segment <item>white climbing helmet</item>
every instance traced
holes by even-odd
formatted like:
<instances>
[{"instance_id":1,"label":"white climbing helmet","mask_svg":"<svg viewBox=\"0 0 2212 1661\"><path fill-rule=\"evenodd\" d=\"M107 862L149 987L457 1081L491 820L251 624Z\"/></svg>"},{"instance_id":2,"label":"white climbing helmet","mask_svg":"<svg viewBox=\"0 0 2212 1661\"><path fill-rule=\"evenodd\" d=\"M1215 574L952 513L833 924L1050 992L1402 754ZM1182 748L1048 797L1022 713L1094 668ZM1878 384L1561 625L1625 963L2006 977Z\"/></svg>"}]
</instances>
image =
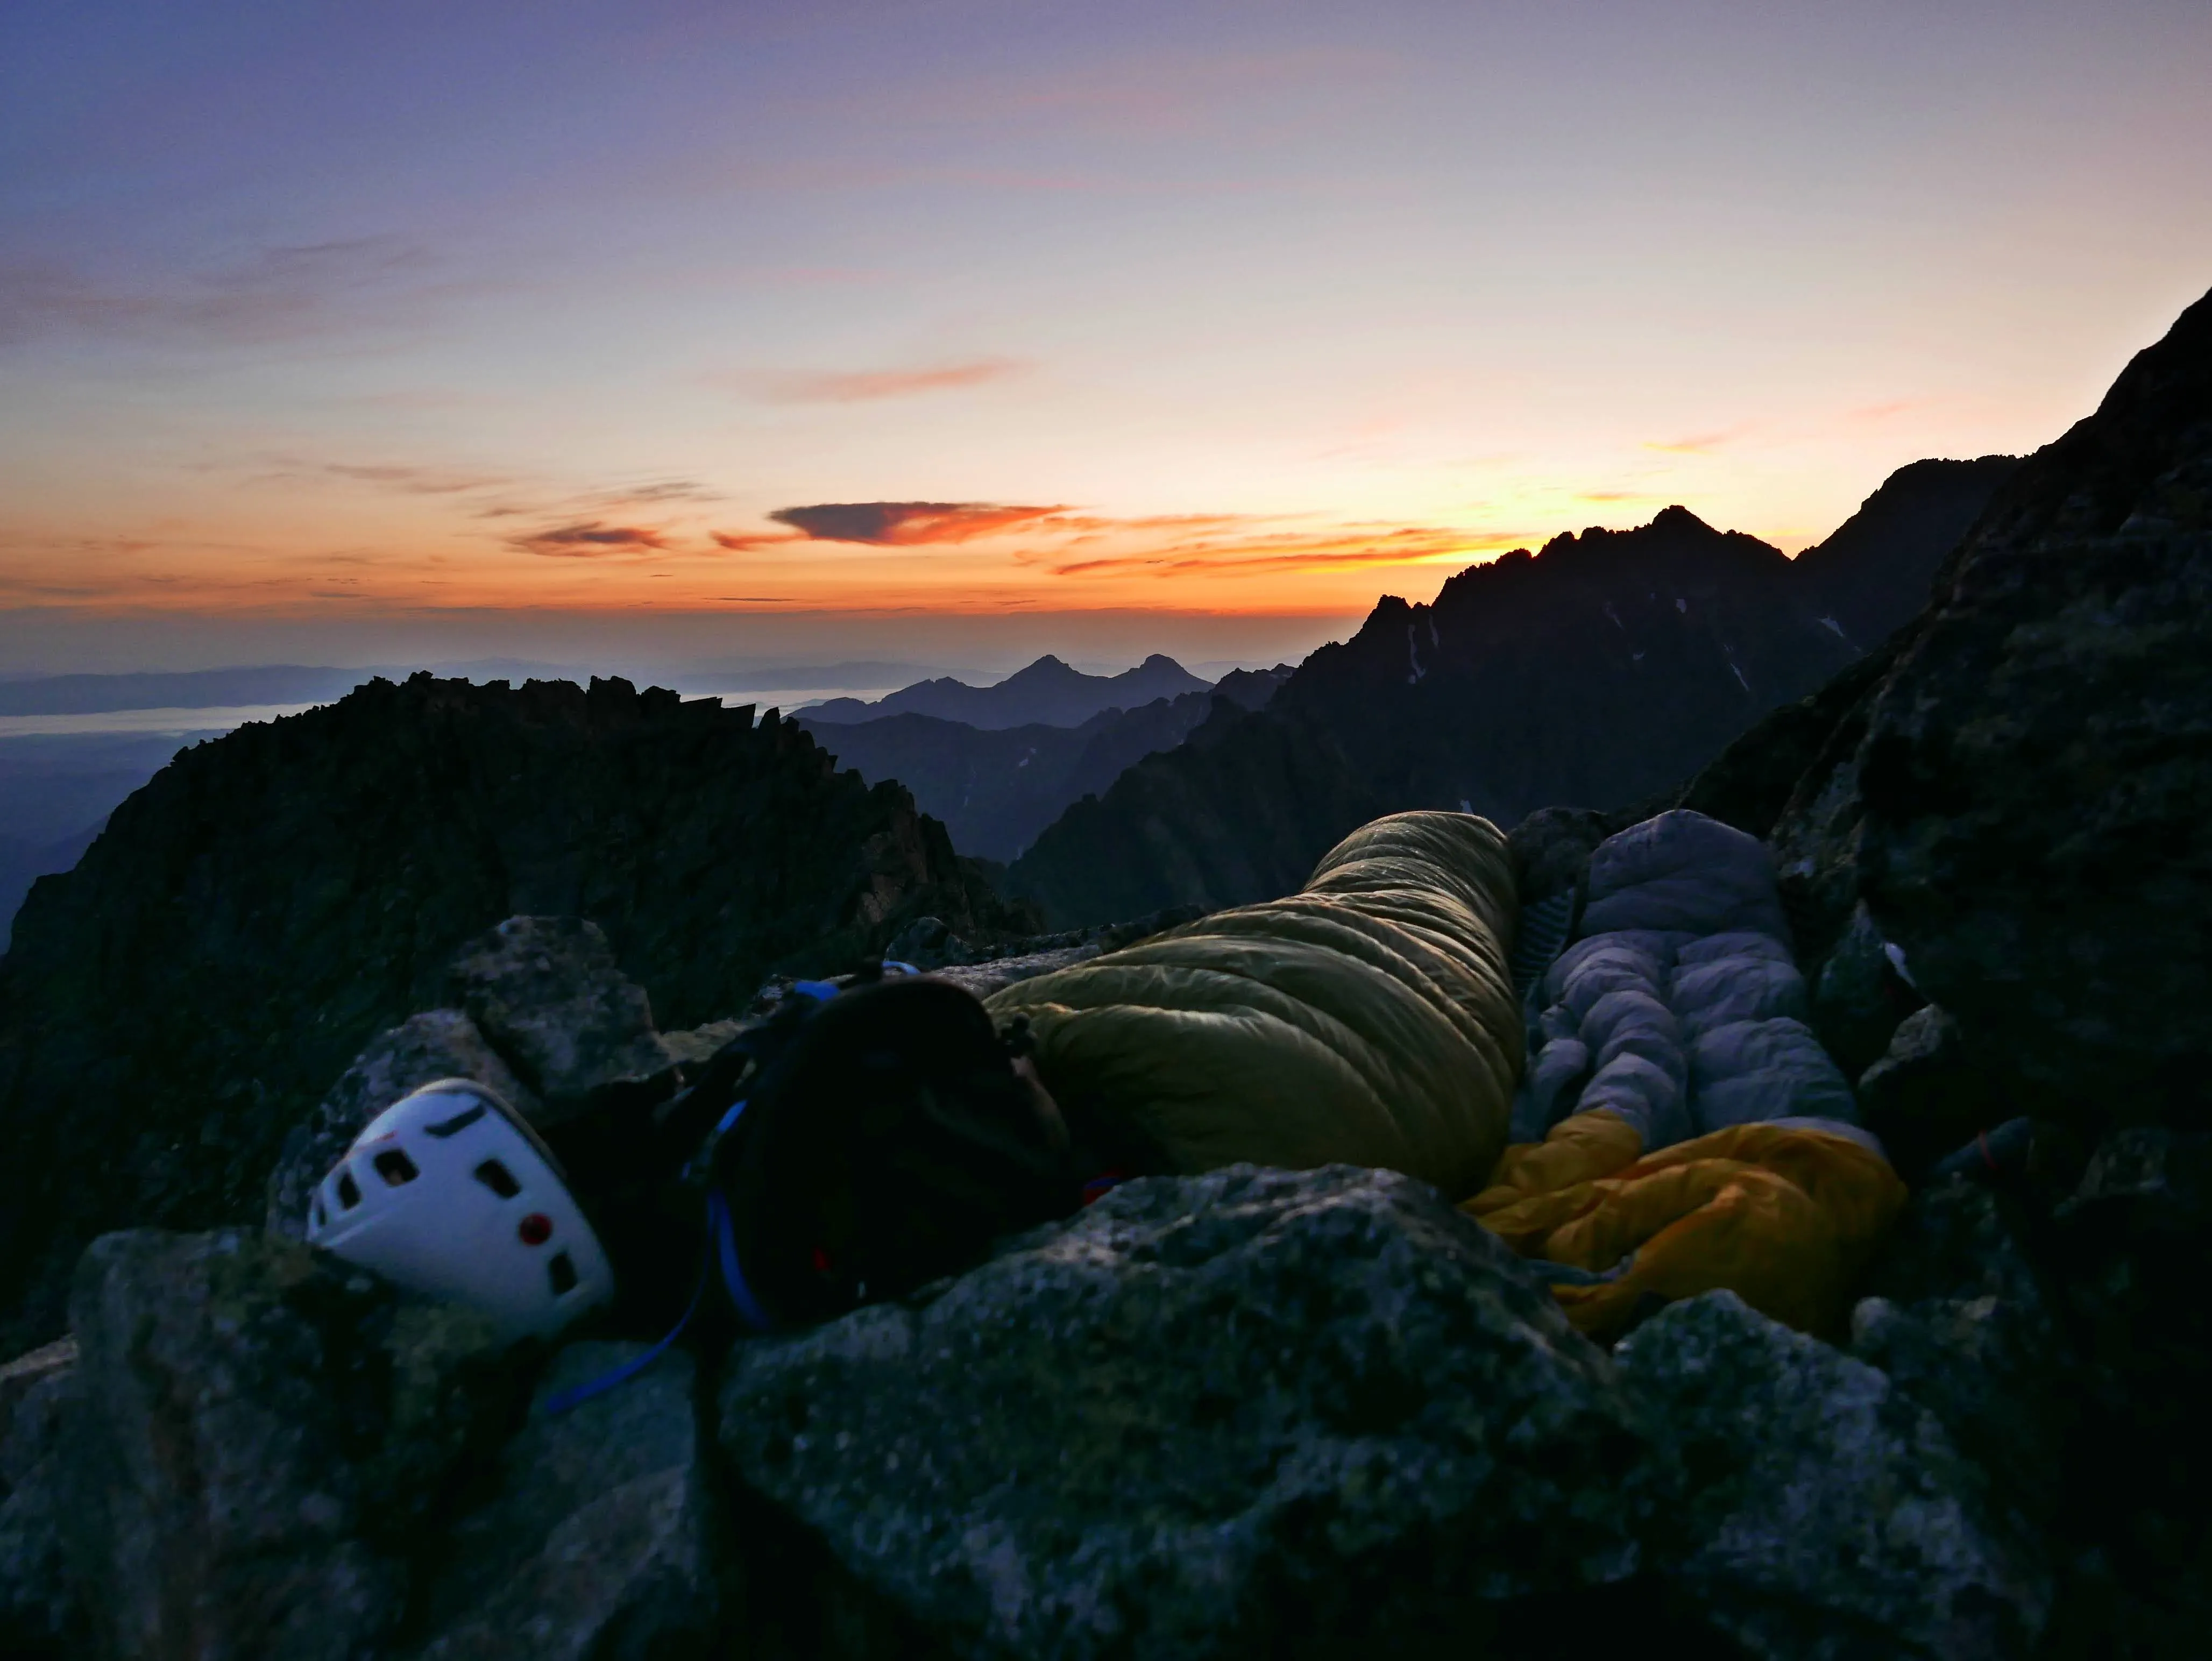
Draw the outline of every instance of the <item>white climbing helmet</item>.
<instances>
[{"instance_id":1,"label":"white climbing helmet","mask_svg":"<svg viewBox=\"0 0 2212 1661\"><path fill-rule=\"evenodd\" d=\"M492 1317L509 1341L532 1335L548 1337L612 1296L615 1279L599 1240L570 1193L549 1149L516 1112L491 1088L457 1077L422 1086L372 1119L319 1187L309 1206L307 1240L409 1289L451 1299Z\"/></svg>"}]
</instances>

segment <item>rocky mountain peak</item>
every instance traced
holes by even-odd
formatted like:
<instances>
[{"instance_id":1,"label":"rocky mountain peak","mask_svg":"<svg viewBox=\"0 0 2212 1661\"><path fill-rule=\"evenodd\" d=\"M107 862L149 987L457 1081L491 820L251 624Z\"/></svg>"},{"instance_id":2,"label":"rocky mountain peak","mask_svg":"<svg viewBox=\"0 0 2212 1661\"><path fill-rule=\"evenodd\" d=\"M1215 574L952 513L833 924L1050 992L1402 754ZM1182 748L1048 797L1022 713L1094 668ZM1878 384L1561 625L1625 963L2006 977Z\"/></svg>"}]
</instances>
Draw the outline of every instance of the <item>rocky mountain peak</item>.
<instances>
[{"instance_id":1,"label":"rocky mountain peak","mask_svg":"<svg viewBox=\"0 0 2212 1661\"><path fill-rule=\"evenodd\" d=\"M2187 308L2162 338L2132 358L2094 411L2034 456L1988 506L1962 555L1973 550L2023 549L2066 538L2203 530L2212 491L2207 457L2212 451L2212 294Z\"/></svg>"}]
</instances>

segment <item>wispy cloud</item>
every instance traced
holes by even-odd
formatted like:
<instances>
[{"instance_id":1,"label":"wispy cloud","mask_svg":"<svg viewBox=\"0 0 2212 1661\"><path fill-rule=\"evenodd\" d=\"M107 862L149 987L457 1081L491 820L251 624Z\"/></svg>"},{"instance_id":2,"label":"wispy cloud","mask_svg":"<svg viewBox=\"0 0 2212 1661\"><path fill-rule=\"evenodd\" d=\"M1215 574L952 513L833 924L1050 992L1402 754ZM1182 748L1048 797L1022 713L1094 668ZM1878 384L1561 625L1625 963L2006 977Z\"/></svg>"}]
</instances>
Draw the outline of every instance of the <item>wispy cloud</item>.
<instances>
[{"instance_id":1,"label":"wispy cloud","mask_svg":"<svg viewBox=\"0 0 2212 1661\"><path fill-rule=\"evenodd\" d=\"M1022 506L988 503L866 502L802 506L777 510L768 516L771 520L792 527L805 540L900 547L959 543L1049 518L1065 510L1054 506ZM715 539L727 549L759 545L775 537L732 537L718 534Z\"/></svg>"},{"instance_id":2,"label":"wispy cloud","mask_svg":"<svg viewBox=\"0 0 2212 1661\"><path fill-rule=\"evenodd\" d=\"M1848 419L1863 422L1880 422L1907 412L1926 408L1932 401L1919 397L1909 397L1857 408L1848 412Z\"/></svg>"},{"instance_id":3,"label":"wispy cloud","mask_svg":"<svg viewBox=\"0 0 2212 1661\"><path fill-rule=\"evenodd\" d=\"M1274 98L1310 108L1326 99L1340 109L1346 100L1370 100L1383 85L1393 60L1385 52L1326 47L1206 52L1155 49L1084 64L1064 73L1039 75L1034 69L915 78L888 100L908 118L964 125L1036 118L1106 135L1152 136L1200 130L1243 117L1251 98ZM887 100L872 86L865 94L871 112L880 112Z\"/></svg>"},{"instance_id":4,"label":"wispy cloud","mask_svg":"<svg viewBox=\"0 0 2212 1661\"><path fill-rule=\"evenodd\" d=\"M721 384L780 403L850 403L872 402L964 390L1018 377L1033 367L1024 360L1000 356L987 356L922 366L860 372L742 372L714 378Z\"/></svg>"},{"instance_id":5,"label":"wispy cloud","mask_svg":"<svg viewBox=\"0 0 2212 1661\"><path fill-rule=\"evenodd\" d=\"M20 260L0 264L0 343L64 331L203 339L231 344L298 338L359 322L358 301L406 290L417 297L440 286L428 282L433 262L422 247L396 237L374 236L267 248L228 265L166 276L159 281L106 277L58 260Z\"/></svg>"},{"instance_id":6,"label":"wispy cloud","mask_svg":"<svg viewBox=\"0 0 2212 1661\"><path fill-rule=\"evenodd\" d=\"M726 500L723 494L698 481L677 478L611 489L601 499L608 503L626 505L672 502L713 502Z\"/></svg>"},{"instance_id":7,"label":"wispy cloud","mask_svg":"<svg viewBox=\"0 0 2212 1661\"><path fill-rule=\"evenodd\" d=\"M1710 453L1734 442L1743 435L1744 429L1741 427L1705 433L1695 434L1665 441L1647 441L1643 447L1649 450L1671 454L1699 455Z\"/></svg>"},{"instance_id":8,"label":"wispy cloud","mask_svg":"<svg viewBox=\"0 0 2212 1661\"><path fill-rule=\"evenodd\" d=\"M469 474L437 468L405 464L368 464L326 463L320 470L329 475L409 494L437 495L458 494L507 484L510 481L501 476Z\"/></svg>"},{"instance_id":9,"label":"wispy cloud","mask_svg":"<svg viewBox=\"0 0 2212 1661\"><path fill-rule=\"evenodd\" d=\"M614 555L666 551L665 534L656 530L589 521L554 527L510 539L512 545L526 552L554 557L592 558Z\"/></svg>"}]
</instances>

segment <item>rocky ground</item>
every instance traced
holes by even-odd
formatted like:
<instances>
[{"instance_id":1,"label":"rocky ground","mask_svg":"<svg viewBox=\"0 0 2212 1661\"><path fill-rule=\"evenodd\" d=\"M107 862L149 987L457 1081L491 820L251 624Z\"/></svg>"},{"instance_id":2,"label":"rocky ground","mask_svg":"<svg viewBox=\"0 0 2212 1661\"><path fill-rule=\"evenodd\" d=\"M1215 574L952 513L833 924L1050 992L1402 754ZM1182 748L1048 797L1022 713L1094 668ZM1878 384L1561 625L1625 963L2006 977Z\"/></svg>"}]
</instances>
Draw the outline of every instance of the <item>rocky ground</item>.
<instances>
[{"instance_id":1,"label":"rocky ground","mask_svg":"<svg viewBox=\"0 0 2212 1661\"><path fill-rule=\"evenodd\" d=\"M496 1083L550 1128L582 1104L646 1113L745 1017L742 995L660 1032L615 935L562 907L457 933L386 1029L259 1155L268 1228L107 1233L75 1262L64 1339L0 1368L0 1650L125 1657L1243 1656L1409 1652L1518 1657L1659 1649L1766 1658L2191 1657L2212 1627L2212 1458L2198 1425L2212 1391L2212 1137L2203 946L2212 902L2212 297L2130 366L2097 413L2013 474L1948 567L1933 604L1885 649L1735 746L1679 799L1771 837L1782 858L1818 1027L1915 1189L1838 1343L1783 1329L1722 1292L1662 1307L1608 1353L1578 1337L1516 1258L1429 1189L1379 1172L1231 1170L1127 1184L1071 1221L1009 1240L971 1273L817 1328L660 1358L625 1387L556 1415L549 1397L637 1351L603 1332L504 1351L469 1317L403 1295L289 1239L306 1183L373 1112L428 1076L459 1071ZM891 943L986 985L1106 947L1112 935L992 943L944 906ZM1564 808L1534 815L1512 839L1527 902L1574 895L1607 816Z\"/></svg>"},{"instance_id":2,"label":"rocky ground","mask_svg":"<svg viewBox=\"0 0 2212 1661\"><path fill-rule=\"evenodd\" d=\"M1424 1185L1381 1172L1232 1170L1125 1185L1071 1222L1010 1241L971 1274L823 1327L703 1355L672 1350L623 1387L556 1416L547 1398L634 1357L643 1346L586 1332L553 1349L502 1350L471 1318L398 1294L297 1242L307 1190L366 1120L416 1083L460 1072L500 1087L554 1132L579 1103L649 1105L737 1030L742 1018L665 1034L592 924L525 917L464 945L445 984L453 998L374 1040L289 1142L270 1177L265 1229L106 1235L76 1267L68 1340L0 1372L0 1650L33 1655L366 1657L793 1655L1338 1655L1352 1646L1535 1657L1654 1640L1761 1658L2166 1653L2201 1613L2186 1554L2149 1583L2132 1554L2189 1525L2162 1512L2114 1540L2068 1513L2144 1380L2115 1359L2158 1328L2145 1252L2195 1238L2204 1174L2166 1137L2121 1137L2056 1214L2038 1214L2027 1185L1986 1167L1926 1181L1840 1348L1789 1331L1720 1293L1664 1309L1609 1355L1577 1335L1517 1258ZM1018 978L1119 943L1111 938L1033 944L949 973ZM1522 839L1532 882L1574 868L1556 815ZM974 951L927 924L939 955Z\"/></svg>"}]
</instances>

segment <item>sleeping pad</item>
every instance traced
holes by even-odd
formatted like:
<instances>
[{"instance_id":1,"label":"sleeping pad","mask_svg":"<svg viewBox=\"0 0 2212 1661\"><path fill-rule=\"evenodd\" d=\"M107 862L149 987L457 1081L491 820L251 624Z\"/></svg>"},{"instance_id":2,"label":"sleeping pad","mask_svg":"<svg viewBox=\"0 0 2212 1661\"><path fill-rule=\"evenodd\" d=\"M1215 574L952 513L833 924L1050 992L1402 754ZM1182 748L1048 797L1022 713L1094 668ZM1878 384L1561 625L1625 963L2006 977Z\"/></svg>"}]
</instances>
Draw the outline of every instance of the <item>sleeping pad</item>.
<instances>
[{"instance_id":1,"label":"sleeping pad","mask_svg":"<svg viewBox=\"0 0 2212 1661\"><path fill-rule=\"evenodd\" d=\"M1523 1020L1507 968L1516 905L1513 872L1503 834L1475 815L1423 810L1386 816L1359 828L1322 858L1304 889L1284 899L1218 912L1109 955L1004 988L987 1000L994 1018L1029 1017L1040 1077L1072 1119L1118 1120L1133 1128L1181 1173L1242 1161L1296 1168L1342 1162L1400 1170L1459 1199L1484 1184L1503 1149L1523 1045Z\"/></svg>"},{"instance_id":2,"label":"sleeping pad","mask_svg":"<svg viewBox=\"0 0 2212 1661\"><path fill-rule=\"evenodd\" d=\"M1578 939L1547 970L1536 995L1529 1069L1515 1102L1512 1145L1467 1210L1526 1256L1544 1260L1571 1320L1594 1337L1616 1336L1653 1303L1724 1286L1777 1320L1830 1334L1847 1318L1854 1281L1904 1203L1906 1193L1873 1136L1858 1125L1855 1094L1806 1024L1807 990L1794 961L1769 852L1759 840L1691 810L1674 810L1626 829L1594 851Z\"/></svg>"}]
</instances>

